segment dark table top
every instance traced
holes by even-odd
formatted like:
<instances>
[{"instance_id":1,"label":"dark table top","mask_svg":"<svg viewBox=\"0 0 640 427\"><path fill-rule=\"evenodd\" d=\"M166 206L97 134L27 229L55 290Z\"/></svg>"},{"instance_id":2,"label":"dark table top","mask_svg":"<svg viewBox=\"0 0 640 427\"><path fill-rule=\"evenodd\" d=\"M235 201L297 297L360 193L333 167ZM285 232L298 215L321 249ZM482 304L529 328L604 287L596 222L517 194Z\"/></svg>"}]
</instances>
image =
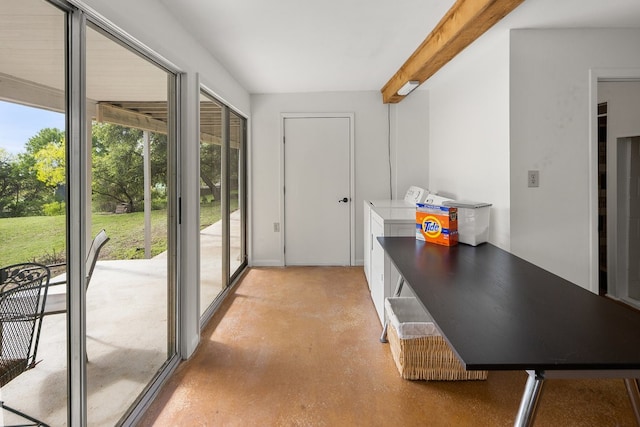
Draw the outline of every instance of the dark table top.
<instances>
[{"instance_id":1,"label":"dark table top","mask_svg":"<svg viewBox=\"0 0 640 427\"><path fill-rule=\"evenodd\" d=\"M423 242L411 237L377 237L380 243L400 273L430 314L453 350L468 370L551 370L640 369L640 313L607 298L596 295L529 262L487 243L474 247L460 244L452 248Z\"/></svg>"}]
</instances>

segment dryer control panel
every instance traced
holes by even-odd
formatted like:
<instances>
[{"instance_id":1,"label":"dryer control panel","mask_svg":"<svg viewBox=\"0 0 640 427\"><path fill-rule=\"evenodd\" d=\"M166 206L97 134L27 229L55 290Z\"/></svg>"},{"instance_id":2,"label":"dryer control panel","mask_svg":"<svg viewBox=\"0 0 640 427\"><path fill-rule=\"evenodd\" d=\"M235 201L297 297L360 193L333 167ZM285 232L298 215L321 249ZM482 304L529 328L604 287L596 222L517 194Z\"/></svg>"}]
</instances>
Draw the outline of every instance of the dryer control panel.
<instances>
[{"instance_id":1,"label":"dryer control panel","mask_svg":"<svg viewBox=\"0 0 640 427\"><path fill-rule=\"evenodd\" d=\"M407 203L414 204L424 202L429 193L428 190L415 186L410 186L406 193L404 197L404 201L409 202Z\"/></svg>"}]
</instances>

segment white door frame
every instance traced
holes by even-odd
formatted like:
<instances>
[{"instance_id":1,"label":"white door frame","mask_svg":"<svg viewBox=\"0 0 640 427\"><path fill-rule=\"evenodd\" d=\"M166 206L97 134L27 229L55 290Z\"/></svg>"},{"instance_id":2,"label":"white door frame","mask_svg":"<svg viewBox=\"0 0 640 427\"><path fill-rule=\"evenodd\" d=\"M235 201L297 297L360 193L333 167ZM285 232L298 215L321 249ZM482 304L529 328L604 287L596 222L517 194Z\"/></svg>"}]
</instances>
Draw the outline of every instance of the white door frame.
<instances>
[{"instance_id":1,"label":"white door frame","mask_svg":"<svg viewBox=\"0 0 640 427\"><path fill-rule=\"evenodd\" d=\"M349 185L350 197L351 199L349 208L350 212L349 216L350 226L350 265L355 265L355 252L356 248L355 235L355 201L356 197L355 190L355 127L354 123L355 113L281 113L280 124L280 175L279 179L280 191L279 190L280 204L279 220L280 228L280 265L285 266L285 255L284 251L285 245L285 217L284 219L285 205L284 189L285 181L285 153L283 140L285 135L284 123L286 118L349 118L349 154L350 152L349 167L350 171L349 176L350 181Z\"/></svg>"},{"instance_id":2,"label":"white door frame","mask_svg":"<svg viewBox=\"0 0 640 427\"><path fill-rule=\"evenodd\" d=\"M597 294L599 293L598 253L599 249L598 241L599 237L598 232L598 124L597 116L598 96L598 82L602 80L631 79L635 80L640 79L640 68L591 68L589 72L589 179L589 206L590 232L589 230L590 251L590 259L589 290Z\"/></svg>"}]
</instances>

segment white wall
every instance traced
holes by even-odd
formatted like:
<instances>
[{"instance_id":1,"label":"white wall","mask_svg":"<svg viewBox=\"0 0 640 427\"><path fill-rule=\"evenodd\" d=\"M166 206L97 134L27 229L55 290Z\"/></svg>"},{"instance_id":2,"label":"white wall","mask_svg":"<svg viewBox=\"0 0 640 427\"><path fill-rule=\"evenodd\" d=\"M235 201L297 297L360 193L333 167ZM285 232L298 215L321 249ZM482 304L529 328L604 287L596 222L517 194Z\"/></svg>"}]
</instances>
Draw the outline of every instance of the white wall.
<instances>
[{"instance_id":1,"label":"white wall","mask_svg":"<svg viewBox=\"0 0 640 427\"><path fill-rule=\"evenodd\" d=\"M356 263L363 264L363 243L362 202L366 199L389 199L389 121L391 121L391 140L392 182L395 187L394 198L405 191L409 183L427 187L427 128L428 106L426 93L419 91L413 93L405 100L406 104L394 106L383 105L380 92L374 91L364 92L309 93L305 94L268 94L251 96L252 115L251 170L250 182L252 187L251 204L253 213L250 228L251 247L250 258L251 265L283 265L281 234L273 231L273 222L283 222L282 211L282 185L280 181L281 161L281 113L312 113L351 112L355 114L355 178L356 236ZM310 183L311 192L315 183Z\"/></svg>"},{"instance_id":2,"label":"white wall","mask_svg":"<svg viewBox=\"0 0 640 427\"><path fill-rule=\"evenodd\" d=\"M509 212L510 206L509 145L509 40L507 31L497 31L487 33L458 55L422 86L429 91L429 178L430 190L445 193L455 198L492 203L489 241L502 248L509 250L510 217Z\"/></svg>"},{"instance_id":3,"label":"white wall","mask_svg":"<svg viewBox=\"0 0 640 427\"><path fill-rule=\"evenodd\" d=\"M429 153L428 147L429 129L429 122L428 118L429 104L428 92L419 89L408 95L401 103L390 105L391 114L392 144L392 187L393 199L401 199L410 185L417 185L428 189Z\"/></svg>"},{"instance_id":4,"label":"white wall","mask_svg":"<svg viewBox=\"0 0 640 427\"><path fill-rule=\"evenodd\" d=\"M158 56L163 58L183 73L183 112L181 133L182 143L180 149L181 165L180 179L182 204L182 218L180 248L180 281L183 285L180 289L181 318L180 353L185 358L192 354L198 344L200 335L198 302L199 262L198 258L199 244L199 181L198 170L199 134L197 112L200 82L225 102L247 117L250 110L250 96L217 61L173 19L160 2L152 0L71 0L77 5L111 27L115 27Z\"/></svg>"},{"instance_id":5,"label":"white wall","mask_svg":"<svg viewBox=\"0 0 640 427\"><path fill-rule=\"evenodd\" d=\"M590 29L569 29L565 30L514 30L511 34L511 94L510 98L511 132L511 251L585 288L597 291L596 256L594 246L597 233L593 200L595 194L593 168L595 147L590 138L590 84L589 69L640 67L640 30ZM527 188L527 170L540 170L540 188Z\"/></svg>"}]
</instances>

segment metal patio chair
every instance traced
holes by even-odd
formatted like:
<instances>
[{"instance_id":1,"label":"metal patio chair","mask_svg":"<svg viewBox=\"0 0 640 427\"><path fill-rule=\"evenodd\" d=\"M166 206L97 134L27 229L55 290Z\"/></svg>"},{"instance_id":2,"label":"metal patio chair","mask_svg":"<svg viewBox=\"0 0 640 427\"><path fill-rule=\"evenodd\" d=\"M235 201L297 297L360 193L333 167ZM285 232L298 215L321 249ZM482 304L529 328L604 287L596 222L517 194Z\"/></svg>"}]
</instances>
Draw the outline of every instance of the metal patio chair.
<instances>
[{"instance_id":1,"label":"metal patio chair","mask_svg":"<svg viewBox=\"0 0 640 427\"><path fill-rule=\"evenodd\" d=\"M94 238L88 252L86 262L86 270L85 291L88 289L91 277L101 249L110 240L103 228ZM67 297L66 293L50 293L47 299L44 311L44 315L48 315L64 313L67 311ZM55 278L49 283L49 287L61 285L68 283L64 274L61 278ZM66 265L65 263L49 265L48 268L52 269Z\"/></svg>"},{"instance_id":2,"label":"metal patio chair","mask_svg":"<svg viewBox=\"0 0 640 427\"><path fill-rule=\"evenodd\" d=\"M24 372L35 367L37 363L36 358L43 314L43 310L47 296L47 288L50 276L49 269L44 265L33 263L11 265L0 269L0 387L4 386ZM4 401L0 401L0 408L19 416L29 421L29 424L19 424L23 426L47 426L46 424L16 409L5 405Z\"/></svg>"}]
</instances>

